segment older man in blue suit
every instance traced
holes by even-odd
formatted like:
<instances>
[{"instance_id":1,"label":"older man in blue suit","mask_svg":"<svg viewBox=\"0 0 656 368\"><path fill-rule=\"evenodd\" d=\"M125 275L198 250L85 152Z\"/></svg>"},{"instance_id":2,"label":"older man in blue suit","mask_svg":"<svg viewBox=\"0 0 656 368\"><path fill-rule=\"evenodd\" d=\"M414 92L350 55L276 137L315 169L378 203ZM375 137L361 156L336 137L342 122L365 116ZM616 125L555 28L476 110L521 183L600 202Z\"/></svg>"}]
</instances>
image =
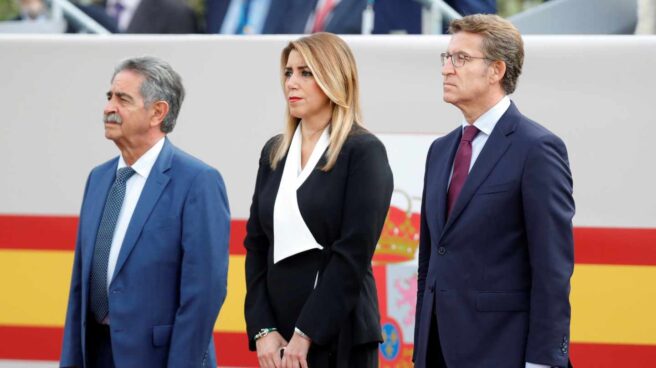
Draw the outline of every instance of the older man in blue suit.
<instances>
[{"instance_id":1,"label":"older man in blue suit","mask_svg":"<svg viewBox=\"0 0 656 368\"><path fill-rule=\"evenodd\" d=\"M174 127L184 96L184 90L179 75L165 62L156 58L144 57L124 61L117 68L112 79L104 112L105 136L116 144L120 152L119 156L93 169L88 178L81 210L61 359L61 367L217 367L212 334L214 324L225 297L228 261L229 215L228 203L222 178L216 170L175 147L166 136Z\"/></svg>"},{"instance_id":2,"label":"older man in blue suit","mask_svg":"<svg viewBox=\"0 0 656 368\"><path fill-rule=\"evenodd\" d=\"M441 54L444 100L462 110L464 120L461 126L432 144L427 157L421 219L418 290L414 361L417 367L482 368L567 367L569 363L570 308L569 293L574 261L572 223L575 208L572 193L572 181L566 148L562 140L545 128L521 114L508 95L514 91L524 58L523 44L520 34L511 23L495 15L472 15L452 22L450 28L452 35L447 52Z\"/></svg>"}]
</instances>

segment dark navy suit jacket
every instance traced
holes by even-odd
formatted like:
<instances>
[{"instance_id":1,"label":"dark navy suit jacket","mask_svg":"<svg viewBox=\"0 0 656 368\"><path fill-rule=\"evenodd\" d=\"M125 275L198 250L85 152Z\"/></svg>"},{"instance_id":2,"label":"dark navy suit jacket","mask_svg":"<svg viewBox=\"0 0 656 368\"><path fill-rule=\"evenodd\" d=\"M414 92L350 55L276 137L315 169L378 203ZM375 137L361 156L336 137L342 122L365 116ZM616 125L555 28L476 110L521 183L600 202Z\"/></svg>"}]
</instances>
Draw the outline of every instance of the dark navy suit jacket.
<instances>
[{"instance_id":1,"label":"dark navy suit jacket","mask_svg":"<svg viewBox=\"0 0 656 368\"><path fill-rule=\"evenodd\" d=\"M427 159L421 217L417 307L415 335L415 362L417 367L427 367L426 356L440 344L447 367L470 368L490 367L523 368L526 361L558 367L566 367L568 363L570 320L569 290L574 261L572 223L575 208L572 193L572 182L565 145L559 138L543 127L524 117L512 103L495 127L476 161L448 218L446 212L447 189L453 161L461 136L461 127L431 144ZM440 341L428 341L433 313L437 322Z\"/></svg>"},{"instance_id":2,"label":"dark navy suit jacket","mask_svg":"<svg viewBox=\"0 0 656 368\"><path fill-rule=\"evenodd\" d=\"M217 367L212 334L214 324L226 294L230 216L223 180L217 171L173 146L167 139L148 177L128 227L109 288L109 315L114 362L117 367ZM118 158L114 158L92 170L87 182L80 217L60 366L90 367L85 363L86 325L89 299L89 279L96 236L108 192L115 178Z\"/></svg>"}]
</instances>

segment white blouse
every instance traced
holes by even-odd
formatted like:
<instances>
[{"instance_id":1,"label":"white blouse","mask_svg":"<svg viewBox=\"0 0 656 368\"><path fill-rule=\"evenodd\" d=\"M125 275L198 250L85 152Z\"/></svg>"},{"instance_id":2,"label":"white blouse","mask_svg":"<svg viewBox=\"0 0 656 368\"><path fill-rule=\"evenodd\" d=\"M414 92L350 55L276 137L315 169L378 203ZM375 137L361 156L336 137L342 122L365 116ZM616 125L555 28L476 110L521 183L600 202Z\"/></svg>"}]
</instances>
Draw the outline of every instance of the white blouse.
<instances>
[{"instance_id":1,"label":"white blouse","mask_svg":"<svg viewBox=\"0 0 656 368\"><path fill-rule=\"evenodd\" d=\"M309 159L304 168L301 168L301 124L299 123L294 134L288 153L274 207L274 264L286 258L313 249L324 249L318 243L308 228L302 216L298 205L297 194L298 189L310 175L316 166L330 142L329 127L325 128L315 146Z\"/></svg>"}]
</instances>

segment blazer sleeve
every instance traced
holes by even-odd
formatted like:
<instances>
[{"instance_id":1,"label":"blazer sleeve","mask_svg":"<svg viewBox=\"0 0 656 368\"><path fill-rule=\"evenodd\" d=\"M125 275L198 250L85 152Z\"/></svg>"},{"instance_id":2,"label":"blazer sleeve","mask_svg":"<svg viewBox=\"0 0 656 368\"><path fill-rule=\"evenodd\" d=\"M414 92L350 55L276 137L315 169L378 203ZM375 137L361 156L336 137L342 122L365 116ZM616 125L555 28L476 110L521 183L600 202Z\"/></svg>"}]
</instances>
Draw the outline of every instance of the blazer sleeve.
<instances>
[{"instance_id":1,"label":"blazer sleeve","mask_svg":"<svg viewBox=\"0 0 656 368\"><path fill-rule=\"evenodd\" d=\"M180 304L174 321L168 358L168 367L200 367L207 356L215 322L226 295L229 248L230 216L228 202L223 181L219 173L215 169L207 168L201 171L192 182L184 206L182 222L182 247L183 251L180 275Z\"/></svg>"},{"instance_id":2,"label":"blazer sleeve","mask_svg":"<svg viewBox=\"0 0 656 368\"><path fill-rule=\"evenodd\" d=\"M268 254L271 244L261 225L259 217L259 195L262 188L265 172L269 172L269 161L268 157L273 140L271 140L264 147L261 154L254 192L250 209L250 214L247 224L247 232L244 244L246 251L245 267L247 290L244 308L250 350L255 351L254 335L264 328L276 328L276 320L268 299L268 294L266 280L268 265Z\"/></svg>"},{"instance_id":3,"label":"blazer sleeve","mask_svg":"<svg viewBox=\"0 0 656 368\"><path fill-rule=\"evenodd\" d=\"M415 322L414 341L418 341L418 333L421 322L421 309L425 287L426 278L430 261L431 240L426 218L426 192L428 172L428 167L431 157L432 150L435 143L430 146L426 160L424 176L424 183L423 187L421 208L420 227L419 253L418 260L418 272L417 297L415 317ZM413 350L413 362L415 359L415 354L416 350ZM432 323L429 321L425 323Z\"/></svg>"},{"instance_id":4,"label":"blazer sleeve","mask_svg":"<svg viewBox=\"0 0 656 368\"><path fill-rule=\"evenodd\" d=\"M526 350L526 361L560 367L567 367L568 361L570 314L569 292L574 263L574 252L572 224L575 208L573 197L573 184L565 144L555 135L546 135L541 138L528 154L522 178L522 197L532 275L531 304L529 319L529 331Z\"/></svg>"},{"instance_id":5,"label":"blazer sleeve","mask_svg":"<svg viewBox=\"0 0 656 368\"><path fill-rule=\"evenodd\" d=\"M347 162L339 163L348 165L348 170L345 194L342 205L342 218L339 238L330 247L330 255L316 287L306 302L297 321L297 327L311 338L314 344L326 345L336 337L340 328L354 308L359 297L365 275L370 265L388 211L393 189L393 180L385 149L381 142L374 138L361 142L354 142L352 150Z\"/></svg>"},{"instance_id":6,"label":"blazer sleeve","mask_svg":"<svg viewBox=\"0 0 656 368\"><path fill-rule=\"evenodd\" d=\"M81 271L82 266L81 253L81 233L82 221L80 220L78 227L77 237L75 249L68 304L64 330L63 345L60 360L60 367L83 367L82 336L82 327L81 323L82 319L82 299L81 282L82 278ZM85 186L82 209L83 208L91 178L91 173Z\"/></svg>"}]
</instances>

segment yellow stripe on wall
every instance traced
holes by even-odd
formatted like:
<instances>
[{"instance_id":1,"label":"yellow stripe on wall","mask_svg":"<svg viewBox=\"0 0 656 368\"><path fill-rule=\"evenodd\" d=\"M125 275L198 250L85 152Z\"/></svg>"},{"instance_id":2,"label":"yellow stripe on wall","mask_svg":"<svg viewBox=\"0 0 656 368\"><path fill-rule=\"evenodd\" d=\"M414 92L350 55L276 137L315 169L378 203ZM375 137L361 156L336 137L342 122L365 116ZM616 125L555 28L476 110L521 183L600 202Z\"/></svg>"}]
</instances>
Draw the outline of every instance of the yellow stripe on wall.
<instances>
[{"instance_id":1,"label":"yellow stripe on wall","mask_svg":"<svg viewBox=\"0 0 656 368\"><path fill-rule=\"evenodd\" d=\"M577 342L600 343L637 344L656 344L656 266L630 266L596 265L579 264L575 266L571 296L572 313L571 340Z\"/></svg>"},{"instance_id":2,"label":"yellow stripe on wall","mask_svg":"<svg viewBox=\"0 0 656 368\"><path fill-rule=\"evenodd\" d=\"M232 255L229 260L228 283L228 293L225 301L223 305L216 324L214 330L224 332L246 332L246 326L244 316L244 303L246 291L245 272L245 256L241 255Z\"/></svg>"},{"instance_id":3,"label":"yellow stripe on wall","mask_svg":"<svg viewBox=\"0 0 656 368\"><path fill-rule=\"evenodd\" d=\"M0 303L0 324L7 325L26 325L31 326L54 327L62 326L65 318L73 259L73 251L38 251L0 250L0 276L2 299Z\"/></svg>"},{"instance_id":4,"label":"yellow stripe on wall","mask_svg":"<svg viewBox=\"0 0 656 368\"><path fill-rule=\"evenodd\" d=\"M656 345L656 266L627 266L578 264L575 269L572 285L571 301L572 305L572 341L576 342ZM65 316L73 256L71 251L38 251L0 250L0 325L36 326L45 327L62 327ZM245 332L243 310L245 291L244 268L245 256L233 254L230 258L228 281L228 294L214 331L227 332Z\"/></svg>"},{"instance_id":5,"label":"yellow stripe on wall","mask_svg":"<svg viewBox=\"0 0 656 368\"><path fill-rule=\"evenodd\" d=\"M73 251L40 251L0 250L0 325L52 327L62 327L64 323L69 291L73 257ZM243 303L245 295L244 264L245 256L230 256L230 266L228 278L228 294L215 328L218 332L245 332L245 323L243 315Z\"/></svg>"}]
</instances>

